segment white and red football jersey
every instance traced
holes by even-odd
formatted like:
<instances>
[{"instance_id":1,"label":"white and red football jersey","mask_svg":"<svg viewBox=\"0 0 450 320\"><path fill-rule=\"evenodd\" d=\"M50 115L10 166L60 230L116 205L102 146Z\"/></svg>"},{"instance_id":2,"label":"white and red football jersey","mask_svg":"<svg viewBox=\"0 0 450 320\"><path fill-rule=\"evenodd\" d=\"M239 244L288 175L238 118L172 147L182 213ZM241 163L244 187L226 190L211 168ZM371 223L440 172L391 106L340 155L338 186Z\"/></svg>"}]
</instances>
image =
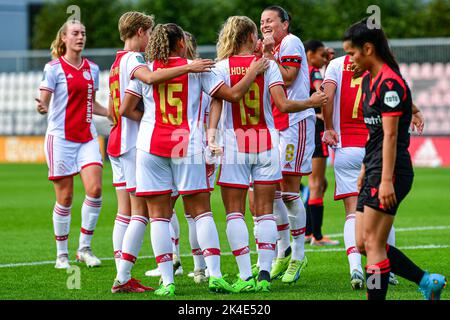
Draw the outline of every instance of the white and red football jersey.
<instances>
[{"instance_id":1,"label":"white and red football jersey","mask_svg":"<svg viewBox=\"0 0 450 320\"><path fill-rule=\"evenodd\" d=\"M120 106L124 98L125 90L130 82L134 77L134 73L139 69L147 66L143 57L140 53L131 51L119 50L116 55L116 58L110 70L109 84L110 90L110 95L113 101L113 114L114 126L112 127L108 141L107 152L109 155L117 157L125 153L136 146L136 142L139 125L139 123L133 120L121 116L119 113Z\"/></svg>"},{"instance_id":2,"label":"white and red football jersey","mask_svg":"<svg viewBox=\"0 0 450 320\"><path fill-rule=\"evenodd\" d=\"M46 64L43 77L40 86L40 90L45 90L53 93L53 98L50 104L48 114L48 123L47 134L60 137L67 140L81 143L90 141L97 136L96 130L92 118L95 99L95 92L99 87L99 69L97 65L87 59L83 58L81 64L78 66L71 65L63 56Z\"/></svg>"},{"instance_id":3,"label":"white and red football jersey","mask_svg":"<svg viewBox=\"0 0 450 320\"><path fill-rule=\"evenodd\" d=\"M368 131L363 119L362 110L362 87L361 89L362 77L353 80L354 73L351 69L351 65L350 56L346 55L338 58L333 59L327 67L323 84L328 83L332 83L336 85L336 91L334 100L333 117L333 128L339 136L339 142L336 148L345 147L364 147L367 141Z\"/></svg>"},{"instance_id":4,"label":"white and red football jersey","mask_svg":"<svg viewBox=\"0 0 450 320\"><path fill-rule=\"evenodd\" d=\"M126 92L143 98L144 104L144 114L141 120L136 148L158 156L175 158L189 156L203 152L203 112L200 103L202 91L211 96L223 85L224 81L213 72L189 73L156 85L146 85L135 79L130 82ZM159 61L152 62L149 66L150 70L154 71L161 68L170 68L185 65L193 61L178 57L170 57L167 66Z\"/></svg>"},{"instance_id":5,"label":"white and red football jersey","mask_svg":"<svg viewBox=\"0 0 450 320\"><path fill-rule=\"evenodd\" d=\"M264 74L258 75L243 98L239 102L235 103L224 101L223 109L221 119L221 127L223 131L224 143L225 148L233 152L252 153L259 153L269 150L278 145L278 134L276 129L272 110L272 106L270 92L270 88L277 85L285 86L282 77L277 65L274 61L270 61L270 65ZM223 60L216 64L218 70L220 75L227 85L231 87L237 84L244 76L255 56L234 56Z\"/></svg>"},{"instance_id":6,"label":"white and red football jersey","mask_svg":"<svg viewBox=\"0 0 450 320\"><path fill-rule=\"evenodd\" d=\"M309 97L309 93L310 83L308 66L306 54L302 41L296 36L292 34L289 34L284 37L280 44L274 48L274 55L278 62L283 66L290 66L299 68L299 72L296 79L287 89L287 96L289 100L307 100ZM273 112L275 119L275 125L278 130L284 130L311 115L315 114L314 109L309 109L295 113L283 113L280 111L273 104Z\"/></svg>"}]
</instances>

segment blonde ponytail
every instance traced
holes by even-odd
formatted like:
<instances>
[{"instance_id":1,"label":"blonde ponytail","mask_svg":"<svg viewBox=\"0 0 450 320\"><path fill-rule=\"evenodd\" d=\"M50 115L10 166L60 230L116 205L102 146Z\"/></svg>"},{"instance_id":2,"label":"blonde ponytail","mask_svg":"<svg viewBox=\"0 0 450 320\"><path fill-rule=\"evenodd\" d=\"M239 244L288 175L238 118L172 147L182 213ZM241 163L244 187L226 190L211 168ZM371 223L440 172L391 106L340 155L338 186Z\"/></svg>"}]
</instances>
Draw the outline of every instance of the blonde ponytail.
<instances>
[{"instance_id":1,"label":"blonde ponytail","mask_svg":"<svg viewBox=\"0 0 450 320\"><path fill-rule=\"evenodd\" d=\"M66 46L62 39L62 36L66 34L68 27L69 23L80 24L84 26L80 21L76 20L69 20L71 21L66 21L60 28L57 33L56 36L55 40L51 43L50 50L51 48L51 54L53 59L57 59L66 54L67 50Z\"/></svg>"},{"instance_id":2,"label":"blonde ponytail","mask_svg":"<svg viewBox=\"0 0 450 320\"><path fill-rule=\"evenodd\" d=\"M224 24L219 34L219 37L217 45L217 54L218 60L222 60L237 54L242 45L246 43L248 35L254 32L257 32L257 28L255 23L249 18L245 16L232 16L227 19Z\"/></svg>"}]
</instances>

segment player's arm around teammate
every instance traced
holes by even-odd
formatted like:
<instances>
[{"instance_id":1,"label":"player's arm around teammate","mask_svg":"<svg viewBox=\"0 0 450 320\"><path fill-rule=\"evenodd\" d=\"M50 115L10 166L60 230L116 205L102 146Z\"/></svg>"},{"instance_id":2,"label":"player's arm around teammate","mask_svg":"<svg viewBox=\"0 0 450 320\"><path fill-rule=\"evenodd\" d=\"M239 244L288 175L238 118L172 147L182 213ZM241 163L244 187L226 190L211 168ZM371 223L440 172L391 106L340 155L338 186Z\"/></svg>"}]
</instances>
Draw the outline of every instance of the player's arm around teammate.
<instances>
[{"instance_id":1,"label":"player's arm around teammate","mask_svg":"<svg viewBox=\"0 0 450 320\"><path fill-rule=\"evenodd\" d=\"M95 91L98 90L99 80L98 76L99 72L98 66L81 56L86 40L86 31L84 25L78 21L68 21L59 30L56 38L52 44L52 55L55 59L46 65L43 79L40 86L41 93L37 103L37 109L39 113L44 114L48 112L48 124L45 146L46 157L49 169L49 180L53 181L56 197L56 202L53 212L53 220L57 249L56 268L69 268L67 239L69 234L73 193L73 176L80 173L86 194L82 209L82 221L77 260L83 261L89 266L97 266L101 264L100 260L91 253L91 241L101 208L102 182L102 161L96 133L92 118L93 114L107 115L108 111L95 101ZM53 99L50 106L52 95Z\"/></svg>"}]
</instances>

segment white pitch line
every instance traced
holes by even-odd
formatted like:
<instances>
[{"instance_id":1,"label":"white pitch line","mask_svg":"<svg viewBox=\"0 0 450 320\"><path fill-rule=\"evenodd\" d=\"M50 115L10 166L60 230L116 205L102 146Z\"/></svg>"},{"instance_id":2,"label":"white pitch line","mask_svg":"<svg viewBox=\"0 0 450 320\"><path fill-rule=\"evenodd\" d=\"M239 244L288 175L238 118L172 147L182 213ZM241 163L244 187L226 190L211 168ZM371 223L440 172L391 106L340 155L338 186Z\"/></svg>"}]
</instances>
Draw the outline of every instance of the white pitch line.
<instances>
[{"instance_id":1,"label":"white pitch line","mask_svg":"<svg viewBox=\"0 0 450 320\"><path fill-rule=\"evenodd\" d=\"M424 227L420 227L400 228L395 228L395 232L404 232L419 231L438 230L446 230L450 229L450 226L425 226ZM337 233L335 234L330 234L326 236L333 237L343 237L343 233Z\"/></svg>"},{"instance_id":2,"label":"white pitch line","mask_svg":"<svg viewBox=\"0 0 450 320\"><path fill-rule=\"evenodd\" d=\"M429 245L425 245L409 246L400 247L397 249L406 250L418 250L441 249L445 249L450 248L450 245L438 245L433 244ZM33 266L53 264L56 262L54 261L37 261L39 262L18 263L6 264L0 265L0 268L10 268L26 266ZM345 248L325 248L323 249L305 249L305 252L325 253L330 252L345 252ZM139 259L151 259L156 258L153 256L140 256ZM114 260L114 257L108 257L104 258L100 258L100 260L105 261ZM220 255L225 256L233 255L232 252L224 252ZM191 257L191 254L181 254L180 257ZM256 254L256 252L252 250L251 254ZM75 260L72 260L71 263L75 263Z\"/></svg>"}]
</instances>

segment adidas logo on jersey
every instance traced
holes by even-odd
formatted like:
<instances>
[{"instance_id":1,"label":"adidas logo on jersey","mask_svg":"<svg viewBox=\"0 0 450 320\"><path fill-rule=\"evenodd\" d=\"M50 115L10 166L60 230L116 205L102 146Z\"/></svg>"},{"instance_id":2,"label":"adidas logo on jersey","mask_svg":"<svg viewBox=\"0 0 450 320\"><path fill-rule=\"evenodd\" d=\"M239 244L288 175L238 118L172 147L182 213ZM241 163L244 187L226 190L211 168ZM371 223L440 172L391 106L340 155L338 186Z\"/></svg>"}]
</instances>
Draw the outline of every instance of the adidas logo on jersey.
<instances>
[{"instance_id":1,"label":"adidas logo on jersey","mask_svg":"<svg viewBox=\"0 0 450 320\"><path fill-rule=\"evenodd\" d=\"M292 165L291 167L290 163L286 163L284 167L286 169L292 169Z\"/></svg>"},{"instance_id":2,"label":"adidas logo on jersey","mask_svg":"<svg viewBox=\"0 0 450 320\"><path fill-rule=\"evenodd\" d=\"M72 74L69 73L67 77L69 79L70 79L74 78Z\"/></svg>"}]
</instances>

